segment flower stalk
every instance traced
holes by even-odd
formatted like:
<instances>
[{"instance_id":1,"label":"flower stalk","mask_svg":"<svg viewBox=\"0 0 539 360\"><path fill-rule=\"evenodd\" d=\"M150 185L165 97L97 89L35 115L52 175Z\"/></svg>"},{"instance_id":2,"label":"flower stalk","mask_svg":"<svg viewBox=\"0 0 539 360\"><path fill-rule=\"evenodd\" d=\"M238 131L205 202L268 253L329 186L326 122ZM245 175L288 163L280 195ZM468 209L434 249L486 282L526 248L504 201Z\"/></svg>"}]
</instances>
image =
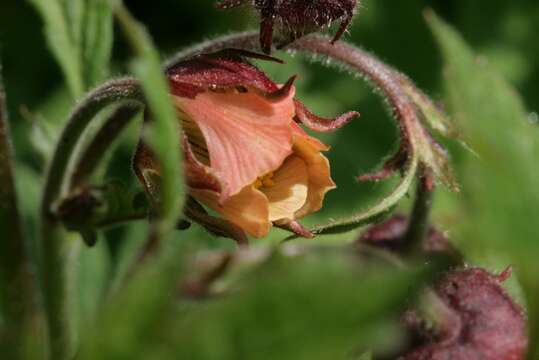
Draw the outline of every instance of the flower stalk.
<instances>
[{"instance_id":1,"label":"flower stalk","mask_svg":"<svg viewBox=\"0 0 539 360\"><path fill-rule=\"evenodd\" d=\"M21 350L24 346L25 332L30 321L36 314L36 304L37 298L35 285L31 270L31 266L26 242L18 209L13 166L13 155L7 116L6 97L3 87L0 68L0 227L2 234L2 239L0 243L0 277L0 312L4 317L0 327L0 345L3 357L14 359L22 358ZM4 324L10 326L5 328Z\"/></svg>"},{"instance_id":2,"label":"flower stalk","mask_svg":"<svg viewBox=\"0 0 539 360\"><path fill-rule=\"evenodd\" d=\"M69 322L67 311L67 286L65 269L66 261L64 254L65 240L64 232L59 221L55 215L52 207L56 200L60 198L67 184L70 160L78 155L76 151L82 134L98 113L106 106L119 101L142 101L142 96L135 79L125 78L106 83L90 93L72 113L60 137L47 173L41 203L41 231L43 250L42 272L43 276L44 302L48 328L51 359L65 359L71 356L71 338Z\"/></svg>"},{"instance_id":3,"label":"flower stalk","mask_svg":"<svg viewBox=\"0 0 539 360\"><path fill-rule=\"evenodd\" d=\"M432 177L428 174L424 173L417 181L417 189L412 212L410 219L404 238L404 243L406 244L408 252L412 254L420 254L423 250L423 249L429 228L429 217L433 201L434 187Z\"/></svg>"}]
</instances>

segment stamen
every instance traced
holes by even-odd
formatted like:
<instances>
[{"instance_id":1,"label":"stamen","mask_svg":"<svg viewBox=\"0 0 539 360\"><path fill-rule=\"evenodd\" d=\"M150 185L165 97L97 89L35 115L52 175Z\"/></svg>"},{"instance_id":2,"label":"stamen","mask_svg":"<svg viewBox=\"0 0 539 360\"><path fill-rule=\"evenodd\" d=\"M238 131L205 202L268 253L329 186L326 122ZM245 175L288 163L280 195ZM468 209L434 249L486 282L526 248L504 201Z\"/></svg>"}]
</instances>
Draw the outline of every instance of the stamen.
<instances>
[{"instance_id":1,"label":"stamen","mask_svg":"<svg viewBox=\"0 0 539 360\"><path fill-rule=\"evenodd\" d=\"M253 184L253 186L257 189L264 188L268 188L275 185L275 183L273 180L274 172L270 172L258 178Z\"/></svg>"}]
</instances>

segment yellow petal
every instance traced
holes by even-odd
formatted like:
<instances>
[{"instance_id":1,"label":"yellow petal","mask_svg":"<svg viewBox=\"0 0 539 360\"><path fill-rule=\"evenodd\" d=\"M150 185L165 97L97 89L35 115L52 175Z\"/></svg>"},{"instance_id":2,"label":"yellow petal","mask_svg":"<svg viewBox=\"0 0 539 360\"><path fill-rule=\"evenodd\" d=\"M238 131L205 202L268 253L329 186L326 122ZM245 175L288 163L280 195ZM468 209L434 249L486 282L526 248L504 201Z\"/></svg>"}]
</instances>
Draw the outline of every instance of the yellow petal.
<instances>
[{"instance_id":1,"label":"yellow petal","mask_svg":"<svg viewBox=\"0 0 539 360\"><path fill-rule=\"evenodd\" d=\"M290 156L285 161L281 167L277 170L271 179L272 185L260 188L269 200L269 220L274 221L286 219L293 221L295 212L304 206L307 198L308 188L308 176L306 163L300 157L294 156Z\"/></svg>"},{"instance_id":2,"label":"yellow petal","mask_svg":"<svg viewBox=\"0 0 539 360\"><path fill-rule=\"evenodd\" d=\"M331 178L330 167L328 159L319 151L319 147L314 143L309 140L309 137L297 136L294 142L294 154L302 159L307 164L308 182L308 192L305 204L295 214L295 218L299 219L309 214L319 210L322 206L325 194L330 190L336 188L335 184Z\"/></svg>"},{"instance_id":3,"label":"yellow petal","mask_svg":"<svg viewBox=\"0 0 539 360\"><path fill-rule=\"evenodd\" d=\"M268 200L264 194L250 185L241 190L239 193L229 198L222 205L219 202L220 197L218 193L210 190L191 189L190 193L198 200L220 214L226 219L242 229L250 235L259 238L267 235L271 226L269 219L269 215Z\"/></svg>"}]
</instances>

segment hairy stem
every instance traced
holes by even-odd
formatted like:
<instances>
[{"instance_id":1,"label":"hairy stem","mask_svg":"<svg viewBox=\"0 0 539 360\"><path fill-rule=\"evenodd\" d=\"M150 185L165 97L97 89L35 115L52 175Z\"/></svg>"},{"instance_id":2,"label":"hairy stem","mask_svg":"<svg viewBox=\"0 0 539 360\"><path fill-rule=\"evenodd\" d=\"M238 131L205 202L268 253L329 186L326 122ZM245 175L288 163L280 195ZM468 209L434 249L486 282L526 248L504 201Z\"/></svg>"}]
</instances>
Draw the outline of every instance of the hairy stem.
<instances>
[{"instance_id":1,"label":"hairy stem","mask_svg":"<svg viewBox=\"0 0 539 360\"><path fill-rule=\"evenodd\" d=\"M429 217L433 199L434 190L433 179L428 175L424 175L418 179L417 186L416 195L411 216L404 238L405 239L404 243L407 244L408 249L411 254L417 254L422 252L428 231L429 227Z\"/></svg>"},{"instance_id":2,"label":"hairy stem","mask_svg":"<svg viewBox=\"0 0 539 360\"><path fill-rule=\"evenodd\" d=\"M106 153L110 148L112 144L129 123L134 116L141 110L140 104L136 103L118 107L107 119L78 159L68 182L68 187L71 190L83 184L96 169Z\"/></svg>"},{"instance_id":3,"label":"hairy stem","mask_svg":"<svg viewBox=\"0 0 539 360\"><path fill-rule=\"evenodd\" d=\"M0 244L0 313L3 317L3 323L8 325L9 329L0 325L0 347L2 351L2 357L13 359L21 358L27 322L34 315L36 298L34 278L31 274L31 266L26 242L23 233L20 216L18 211L12 159L12 151L10 141L10 134L7 119L6 100L0 72L0 226L2 237Z\"/></svg>"},{"instance_id":4,"label":"hairy stem","mask_svg":"<svg viewBox=\"0 0 539 360\"><path fill-rule=\"evenodd\" d=\"M87 96L72 113L61 135L53 156L45 181L41 204L41 211L43 254L43 270L42 268L45 306L49 331L51 359L66 359L70 354L70 338L66 299L65 259L62 253L64 246L63 230L53 214L52 207L53 203L60 195L65 186L68 165L80 140L81 135L102 108L115 102L126 100L131 101L142 101L142 94L135 80L130 78L124 78L109 82L96 89Z\"/></svg>"}]
</instances>

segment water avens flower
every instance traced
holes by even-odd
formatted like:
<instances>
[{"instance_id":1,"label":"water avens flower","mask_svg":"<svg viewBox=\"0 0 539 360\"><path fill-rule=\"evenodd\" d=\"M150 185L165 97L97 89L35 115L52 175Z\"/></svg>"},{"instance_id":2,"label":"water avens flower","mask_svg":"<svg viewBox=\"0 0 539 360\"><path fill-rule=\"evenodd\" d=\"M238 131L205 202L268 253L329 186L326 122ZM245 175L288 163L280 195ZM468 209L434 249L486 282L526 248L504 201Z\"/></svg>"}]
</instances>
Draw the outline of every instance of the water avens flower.
<instances>
[{"instance_id":1,"label":"water avens flower","mask_svg":"<svg viewBox=\"0 0 539 360\"><path fill-rule=\"evenodd\" d=\"M172 97L184 129L183 139L186 179L190 196L217 213L243 231L255 237L266 236L272 224L301 231L301 226L295 221L320 209L326 192L334 188L335 184L331 178L329 161L322 153L330 148L310 135L300 127L299 122L319 131L329 131L341 126L358 114L351 112L334 119L323 119L312 114L295 97L294 76L283 85L278 85L247 61L246 56L276 61L276 59L239 50L226 50L217 53L201 55L181 63L168 71ZM159 172L148 148L141 141L135 157L135 166L138 177L151 194L152 190L148 183L147 171Z\"/></svg>"}]
</instances>

